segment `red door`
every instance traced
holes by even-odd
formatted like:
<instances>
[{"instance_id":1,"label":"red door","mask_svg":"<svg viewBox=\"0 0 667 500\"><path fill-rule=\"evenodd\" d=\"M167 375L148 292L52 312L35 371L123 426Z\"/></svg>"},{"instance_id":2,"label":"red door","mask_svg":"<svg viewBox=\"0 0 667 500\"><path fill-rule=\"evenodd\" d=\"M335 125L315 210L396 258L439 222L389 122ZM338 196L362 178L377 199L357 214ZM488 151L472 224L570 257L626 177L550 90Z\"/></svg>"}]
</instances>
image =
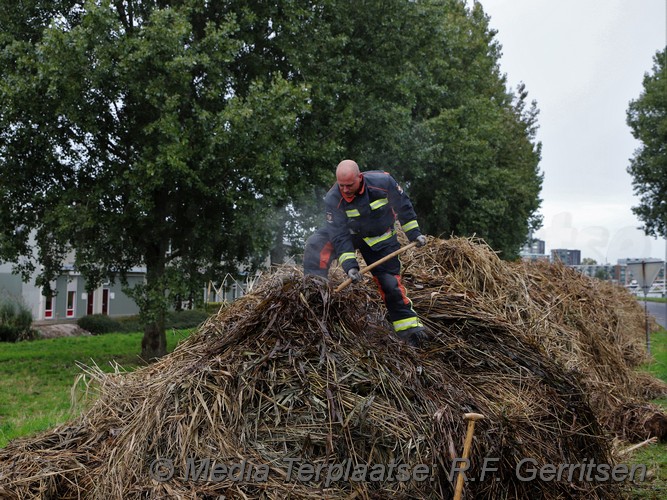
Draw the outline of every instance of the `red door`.
<instances>
[{"instance_id":1,"label":"red door","mask_svg":"<svg viewBox=\"0 0 667 500\"><path fill-rule=\"evenodd\" d=\"M87 315L92 315L93 313L94 299L94 293L92 292L88 292L87 301Z\"/></svg>"},{"instance_id":2,"label":"red door","mask_svg":"<svg viewBox=\"0 0 667 500\"><path fill-rule=\"evenodd\" d=\"M103 289L102 294L102 314L104 315L108 315L109 311L109 289Z\"/></svg>"}]
</instances>

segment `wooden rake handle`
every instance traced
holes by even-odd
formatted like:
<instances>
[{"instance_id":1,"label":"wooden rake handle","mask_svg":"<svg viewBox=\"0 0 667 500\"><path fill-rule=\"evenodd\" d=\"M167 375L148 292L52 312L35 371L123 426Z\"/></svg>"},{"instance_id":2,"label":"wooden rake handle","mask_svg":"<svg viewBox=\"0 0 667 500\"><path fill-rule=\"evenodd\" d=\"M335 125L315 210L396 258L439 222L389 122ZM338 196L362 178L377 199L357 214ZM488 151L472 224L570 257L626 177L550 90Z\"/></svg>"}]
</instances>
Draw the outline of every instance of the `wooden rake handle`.
<instances>
[{"instance_id":1,"label":"wooden rake handle","mask_svg":"<svg viewBox=\"0 0 667 500\"><path fill-rule=\"evenodd\" d=\"M473 438L475 423L476 421L484 419L484 415L476 413L465 413L464 418L467 422L467 429L462 456L461 458L465 463L469 458ZM460 470L459 470L455 488L454 500L461 500L464 483L464 473Z\"/></svg>"},{"instance_id":2,"label":"wooden rake handle","mask_svg":"<svg viewBox=\"0 0 667 500\"><path fill-rule=\"evenodd\" d=\"M411 248L415 247L418 243L417 241L413 241L413 242L389 254L375 262L367 266L359 272L362 274L368 273L374 268L394 257L399 255ZM352 279L348 278L338 286L335 290L335 292L339 292L345 288L352 283Z\"/></svg>"}]
</instances>

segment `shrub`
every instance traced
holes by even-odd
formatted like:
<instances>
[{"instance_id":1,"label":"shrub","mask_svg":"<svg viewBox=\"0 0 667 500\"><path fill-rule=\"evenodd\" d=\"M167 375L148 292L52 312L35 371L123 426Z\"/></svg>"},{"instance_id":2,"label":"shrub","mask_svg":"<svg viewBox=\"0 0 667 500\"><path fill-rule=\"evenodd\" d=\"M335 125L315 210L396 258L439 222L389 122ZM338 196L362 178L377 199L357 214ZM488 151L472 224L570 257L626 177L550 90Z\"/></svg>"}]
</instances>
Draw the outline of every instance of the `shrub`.
<instances>
[{"instance_id":1,"label":"shrub","mask_svg":"<svg viewBox=\"0 0 667 500\"><path fill-rule=\"evenodd\" d=\"M4 324L0 324L0 342L16 342L18 339L18 334L19 334L18 330L10 326Z\"/></svg>"},{"instance_id":2,"label":"shrub","mask_svg":"<svg viewBox=\"0 0 667 500\"><path fill-rule=\"evenodd\" d=\"M78 326L94 335L97 335L106 333L119 332L123 330L120 323L106 315L100 314L94 314L79 318L77 322Z\"/></svg>"},{"instance_id":3,"label":"shrub","mask_svg":"<svg viewBox=\"0 0 667 500\"><path fill-rule=\"evenodd\" d=\"M210 315L217 314L220 310L223 305L224 304L221 302L210 302L205 304L204 308L206 312ZM226 305L228 303L224 303Z\"/></svg>"},{"instance_id":4,"label":"shrub","mask_svg":"<svg viewBox=\"0 0 667 500\"><path fill-rule=\"evenodd\" d=\"M21 332L25 332L30 330L32 325L33 320L31 311L27 307L23 306L19 306L14 317L14 324Z\"/></svg>"},{"instance_id":5,"label":"shrub","mask_svg":"<svg viewBox=\"0 0 667 500\"><path fill-rule=\"evenodd\" d=\"M124 332L126 333L143 331L143 325L139 315L128 316L113 319L106 315L96 314L80 318L77 322L79 326L93 334L99 334L117 332ZM165 329L181 329L194 328L200 325L212 315L201 309L193 310L171 311L166 314L165 321Z\"/></svg>"},{"instance_id":6,"label":"shrub","mask_svg":"<svg viewBox=\"0 0 667 500\"><path fill-rule=\"evenodd\" d=\"M0 325L10 325L15 314L15 307L12 301L6 300L0 303Z\"/></svg>"},{"instance_id":7,"label":"shrub","mask_svg":"<svg viewBox=\"0 0 667 500\"><path fill-rule=\"evenodd\" d=\"M19 340L25 340L34 338L34 333L31 328L32 324L32 313L26 306L12 299L5 299L0 302L0 341L11 342L15 342Z\"/></svg>"},{"instance_id":8,"label":"shrub","mask_svg":"<svg viewBox=\"0 0 667 500\"><path fill-rule=\"evenodd\" d=\"M116 320L120 325L120 331L127 333L138 332L143 331L143 326L138 315L133 315L131 316L127 316L116 318Z\"/></svg>"},{"instance_id":9,"label":"shrub","mask_svg":"<svg viewBox=\"0 0 667 500\"><path fill-rule=\"evenodd\" d=\"M206 320L211 315L204 310L198 309L189 310L173 311L168 313L166 319L165 324L166 328L178 329L193 328L198 326Z\"/></svg>"}]
</instances>

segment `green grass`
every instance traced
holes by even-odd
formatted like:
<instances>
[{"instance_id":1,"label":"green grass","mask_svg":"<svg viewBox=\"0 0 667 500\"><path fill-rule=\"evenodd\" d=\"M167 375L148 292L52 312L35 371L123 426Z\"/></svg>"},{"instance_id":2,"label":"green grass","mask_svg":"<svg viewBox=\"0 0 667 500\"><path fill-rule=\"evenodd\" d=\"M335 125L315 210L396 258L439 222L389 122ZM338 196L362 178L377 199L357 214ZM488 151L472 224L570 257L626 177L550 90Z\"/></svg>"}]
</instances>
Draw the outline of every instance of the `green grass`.
<instances>
[{"instance_id":1,"label":"green grass","mask_svg":"<svg viewBox=\"0 0 667 500\"><path fill-rule=\"evenodd\" d=\"M71 390L77 377L81 372L77 362L89 365L96 363L103 371L113 371L113 362L130 371L143 364L138 355L141 348L142 333L118 333L95 336L67 337L26 342L0 344L0 447L5 446L8 441L16 437L28 435L53 427L74 417L80 410L72 405ZM177 343L189 334L191 330L173 331L167 333L168 351L173 350Z\"/></svg>"},{"instance_id":2,"label":"green grass","mask_svg":"<svg viewBox=\"0 0 667 500\"><path fill-rule=\"evenodd\" d=\"M650 480L637 484L632 493L632 499L662 499L667 498L667 443L657 443L637 450L632 456L628 463L637 464L644 464L651 475ZM652 334L651 342L653 362L641 368L667 382L667 331L664 329ZM667 397L653 401L667 411Z\"/></svg>"},{"instance_id":3,"label":"green grass","mask_svg":"<svg viewBox=\"0 0 667 500\"><path fill-rule=\"evenodd\" d=\"M651 335L651 353L654 359L651 363L642 368L644 369L658 378L667 381L667 331L663 329L657 332L656 332Z\"/></svg>"},{"instance_id":4,"label":"green grass","mask_svg":"<svg viewBox=\"0 0 667 500\"><path fill-rule=\"evenodd\" d=\"M663 303L667 302L667 298L663 297L648 297L644 298L642 293L642 295L637 296L637 299L640 301L654 302Z\"/></svg>"}]
</instances>

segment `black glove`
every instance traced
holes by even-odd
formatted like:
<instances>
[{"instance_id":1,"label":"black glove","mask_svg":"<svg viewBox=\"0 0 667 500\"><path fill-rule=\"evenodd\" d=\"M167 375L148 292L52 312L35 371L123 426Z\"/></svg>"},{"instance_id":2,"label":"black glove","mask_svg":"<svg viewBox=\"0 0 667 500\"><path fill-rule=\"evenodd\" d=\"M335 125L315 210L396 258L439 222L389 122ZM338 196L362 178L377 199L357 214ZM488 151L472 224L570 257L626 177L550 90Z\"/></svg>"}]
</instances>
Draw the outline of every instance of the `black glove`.
<instances>
[{"instance_id":1,"label":"black glove","mask_svg":"<svg viewBox=\"0 0 667 500\"><path fill-rule=\"evenodd\" d=\"M348 276L352 281L352 283L357 283L361 281L362 280L362 276L358 268L353 268L348 271Z\"/></svg>"},{"instance_id":2,"label":"black glove","mask_svg":"<svg viewBox=\"0 0 667 500\"><path fill-rule=\"evenodd\" d=\"M423 327L415 327L405 331L398 332L398 336L405 342L409 345L415 347L421 347L423 343L429 340L429 336Z\"/></svg>"},{"instance_id":3,"label":"black glove","mask_svg":"<svg viewBox=\"0 0 667 500\"><path fill-rule=\"evenodd\" d=\"M426 236L422 235L419 235L415 240L417 243L416 247L418 248L421 247L425 246L427 242Z\"/></svg>"},{"instance_id":4,"label":"black glove","mask_svg":"<svg viewBox=\"0 0 667 500\"><path fill-rule=\"evenodd\" d=\"M411 341L414 343L413 345L421 346L422 344L430 339L428 334L425 330L421 329L423 330L418 330L412 333L411 337Z\"/></svg>"}]
</instances>

